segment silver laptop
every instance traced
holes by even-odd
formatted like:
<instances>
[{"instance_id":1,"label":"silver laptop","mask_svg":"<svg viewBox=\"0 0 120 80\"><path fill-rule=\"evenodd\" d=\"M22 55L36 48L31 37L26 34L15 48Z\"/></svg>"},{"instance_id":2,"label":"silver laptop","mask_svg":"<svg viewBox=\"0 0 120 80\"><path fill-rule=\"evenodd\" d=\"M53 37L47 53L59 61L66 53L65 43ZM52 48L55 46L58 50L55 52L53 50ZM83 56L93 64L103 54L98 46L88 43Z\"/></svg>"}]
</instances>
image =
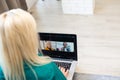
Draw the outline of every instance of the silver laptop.
<instances>
[{"instance_id":1,"label":"silver laptop","mask_svg":"<svg viewBox=\"0 0 120 80\"><path fill-rule=\"evenodd\" d=\"M40 45L44 56L45 55L50 56L56 64L57 66L61 66L65 68L67 71L67 69L69 70L69 74L68 75L67 80L72 80L74 73L77 63L78 59L77 61L77 41L76 37L77 38L75 34L67 34L51 33L39 33L40 41Z\"/></svg>"}]
</instances>

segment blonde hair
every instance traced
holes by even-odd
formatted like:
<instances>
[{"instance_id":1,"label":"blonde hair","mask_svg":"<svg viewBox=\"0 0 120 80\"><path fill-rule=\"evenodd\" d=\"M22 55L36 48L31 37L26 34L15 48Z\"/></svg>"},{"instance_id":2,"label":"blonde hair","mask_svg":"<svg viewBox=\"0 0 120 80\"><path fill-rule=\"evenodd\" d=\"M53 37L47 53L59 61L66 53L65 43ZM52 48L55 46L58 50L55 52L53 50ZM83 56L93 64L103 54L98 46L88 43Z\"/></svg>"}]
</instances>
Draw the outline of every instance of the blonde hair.
<instances>
[{"instance_id":1,"label":"blonde hair","mask_svg":"<svg viewBox=\"0 0 120 80\"><path fill-rule=\"evenodd\" d=\"M48 63L50 62L50 59L47 57L40 57L37 55L38 51L38 37L36 29L36 24L34 18L27 12L23 10L19 9L14 9L0 15L0 43L1 47L0 57L0 66L1 66L6 80L26 80L25 74L24 72L24 68L23 64L26 63L32 70L36 77L37 80L37 76L35 72L32 68L31 66L33 65L35 66Z\"/></svg>"}]
</instances>

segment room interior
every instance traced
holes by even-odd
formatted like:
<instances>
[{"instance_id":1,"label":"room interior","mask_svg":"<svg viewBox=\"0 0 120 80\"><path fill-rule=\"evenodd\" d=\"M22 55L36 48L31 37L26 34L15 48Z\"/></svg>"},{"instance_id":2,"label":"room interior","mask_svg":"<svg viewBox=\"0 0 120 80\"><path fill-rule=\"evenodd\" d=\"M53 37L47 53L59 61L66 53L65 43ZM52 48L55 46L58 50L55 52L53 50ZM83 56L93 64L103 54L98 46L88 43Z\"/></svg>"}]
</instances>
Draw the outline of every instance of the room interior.
<instances>
[{"instance_id":1,"label":"room interior","mask_svg":"<svg viewBox=\"0 0 120 80\"><path fill-rule=\"evenodd\" d=\"M120 12L119 7L120 1L116 0L105 0L107 1L101 0L95 0L95 2L94 6L95 6L94 10L94 14L82 15L84 14L65 14L64 15L61 3L62 5L62 0L61 1L51 0L47 0L43 1L38 1L38 2L34 8L32 8L33 13L32 14L35 18L38 25L38 32L48 32L53 33L51 32L58 33L70 33L77 34L78 42L78 65L76 71L76 73L81 74L85 77L86 75L83 74L93 74L111 76L120 76L120 70L119 66L120 66L119 62L120 56L119 52L120 52L119 48L120 44L119 39L120 39L119 30ZM93 76L93 78L89 77L88 80L94 79L95 80L101 80L101 78L98 78L98 79ZM102 76L103 80L112 80L112 77L109 78L109 79ZM80 76L79 78L83 80L87 80L86 79L82 79L84 78ZM115 77L113 80L117 80Z\"/></svg>"},{"instance_id":2,"label":"room interior","mask_svg":"<svg viewBox=\"0 0 120 80\"><path fill-rule=\"evenodd\" d=\"M119 29L120 23L120 9L119 11L120 5L120 1L118 0L89 0L92 2L87 2L87 0L83 0L84 5L82 4L82 0L33 0L26 0L26 8L25 9L31 13L34 17L37 23L37 28L38 32L60 33L76 34L77 35L78 53L78 62L77 66L73 80L119 80L120 72L120 48L120 27ZM76 1L77 2L72 2L72 1ZM76 4L78 5L76 7L75 3ZM0 11L2 12L1 9L0 7ZM71 4L68 3L71 2ZM7 10L9 9L4 9Z\"/></svg>"}]
</instances>

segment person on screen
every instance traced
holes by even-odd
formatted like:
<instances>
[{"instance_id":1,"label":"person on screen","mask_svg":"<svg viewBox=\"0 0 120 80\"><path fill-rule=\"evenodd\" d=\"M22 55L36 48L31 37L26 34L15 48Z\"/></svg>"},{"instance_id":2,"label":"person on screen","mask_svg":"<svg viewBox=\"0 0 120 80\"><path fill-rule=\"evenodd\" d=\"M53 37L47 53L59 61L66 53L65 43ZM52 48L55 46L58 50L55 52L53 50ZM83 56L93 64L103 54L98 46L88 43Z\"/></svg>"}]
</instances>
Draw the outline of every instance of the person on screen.
<instances>
[{"instance_id":1,"label":"person on screen","mask_svg":"<svg viewBox=\"0 0 120 80\"><path fill-rule=\"evenodd\" d=\"M67 42L63 42L63 48L62 46L61 51L68 52L72 51L70 50L70 46L68 46Z\"/></svg>"},{"instance_id":2,"label":"person on screen","mask_svg":"<svg viewBox=\"0 0 120 80\"><path fill-rule=\"evenodd\" d=\"M51 41L46 41L45 50L55 50L52 48Z\"/></svg>"},{"instance_id":3,"label":"person on screen","mask_svg":"<svg viewBox=\"0 0 120 80\"><path fill-rule=\"evenodd\" d=\"M36 28L36 24L34 19L31 14L21 9L14 9L9 11L8 11L1 14L0 17L0 80L67 80L66 78L68 74L68 70L67 72L64 68L61 68L59 69L54 62L53 63L50 57L41 56L38 56L38 45L39 45L37 32Z\"/></svg>"}]
</instances>

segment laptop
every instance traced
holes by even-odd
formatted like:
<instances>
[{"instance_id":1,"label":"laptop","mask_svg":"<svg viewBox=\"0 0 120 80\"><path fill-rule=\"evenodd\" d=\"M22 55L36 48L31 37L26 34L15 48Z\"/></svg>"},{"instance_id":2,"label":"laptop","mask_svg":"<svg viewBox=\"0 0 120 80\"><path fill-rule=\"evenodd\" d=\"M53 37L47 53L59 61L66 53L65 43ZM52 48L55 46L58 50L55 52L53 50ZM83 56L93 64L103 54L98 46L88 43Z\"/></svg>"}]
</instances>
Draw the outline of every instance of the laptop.
<instances>
[{"instance_id":1,"label":"laptop","mask_svg":"<svg viewBox=\"0 0 120 80\"><path fill-rule=\"evenodd\" d=\"M69 74L68 75L67 80L72 80L74 74L78 59L77 58L77 38L75 34L69 34L53 33L38 33L40 38L40 46L42 50L43 54L43 55L50 56L59 68L59 66L66 68L64 69L68 70L67 69L69 70Z\"/></svg>"}]
</instances>

